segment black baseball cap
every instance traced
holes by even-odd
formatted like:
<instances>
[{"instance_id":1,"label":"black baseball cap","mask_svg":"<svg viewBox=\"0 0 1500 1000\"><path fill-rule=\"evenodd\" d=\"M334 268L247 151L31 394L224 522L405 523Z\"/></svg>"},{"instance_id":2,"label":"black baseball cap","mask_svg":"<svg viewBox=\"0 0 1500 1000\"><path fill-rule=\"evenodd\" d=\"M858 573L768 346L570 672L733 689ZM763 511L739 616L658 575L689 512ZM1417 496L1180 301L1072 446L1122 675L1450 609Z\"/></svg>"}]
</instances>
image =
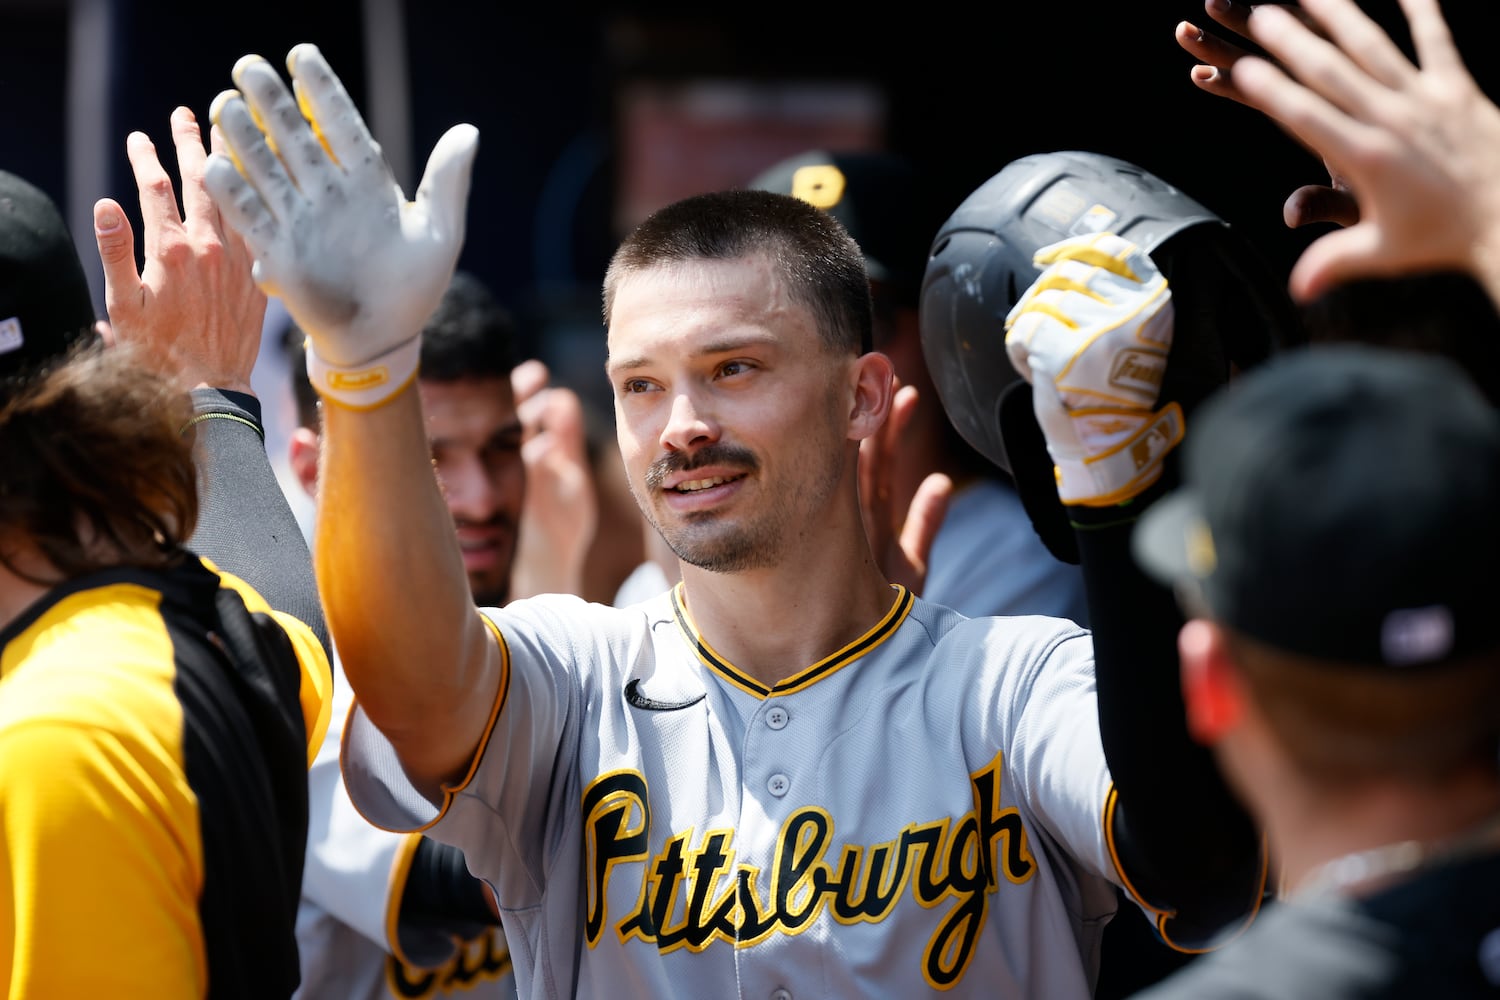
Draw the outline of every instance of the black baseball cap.
<instances>
[{"instance_id":1,"label":"black baseball cap","mask_svg":"<svg viewBox=\"0 0 1500 1000\"><path fill-rule=\"evenodd\" d=\"M1316 659L1406 669L1441 663L1500 645L1494 620L1500 589L1500 415L1457 364L1439 355L1360 344L1327 344L1286 351L1234 380L1202 406L1189 427L1182 463L1183 485L1146 511L1132 536L1135 556L1146 572L1177 589L1190 613L1203 614L1270 647Z\"/></svg>"},{"instance_id":2,"label":"black baseball cap","mask_svg":"<svg viewBox=\"0 0 1500 1000\"><path fill-rule=\"evenodd\" d=\"M86 277L74 243L54 201L37 186L12 173L0 169L0 380L10 379L62 355L76 343L92 337L96 317ZM0 386L0 400L6 395Z\"/></svg>"},{"instance_id":3,"label":"black baseball cap","mask_svg":"<svg viewBox=\"0 0 1500 1000\"><path fill-rule=\"evenodd\" d=\"M889 151L832 151L817 149L786 158L756 176L746 187L794 195L834 216L862 249L870 278L888 284L900 300L916 305L926 264L926 255L940 218L930 219L932 204L910 159Z\"/></svg>"}]
</instances>

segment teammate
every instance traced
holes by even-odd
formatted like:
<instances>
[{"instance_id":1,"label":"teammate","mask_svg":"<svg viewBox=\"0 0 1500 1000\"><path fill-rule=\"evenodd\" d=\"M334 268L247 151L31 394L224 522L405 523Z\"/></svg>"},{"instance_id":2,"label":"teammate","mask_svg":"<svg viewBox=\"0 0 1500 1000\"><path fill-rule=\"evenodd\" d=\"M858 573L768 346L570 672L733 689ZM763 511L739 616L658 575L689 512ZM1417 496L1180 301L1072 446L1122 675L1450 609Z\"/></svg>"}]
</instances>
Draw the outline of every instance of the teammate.
<instances>
[{"instance_id":1,"label":"teammate","mask_svg":"<svg viewBox=\"0 0 1500 1000\"><path fill-rule=\"evenodd\" d=\"M252 414L210 386L243 387L255 355L241 347L257 330L264 299L248 280L248 260L237 240L222 233L200 180L206 152L191 112L178 108L171 120L183 185L185 217L149 139L132 133L126 146L140 189L147 255L145 272L136 269L131 228L118 204L105 198L95 206L96 235L105 272L111 350L87 335L94 313L76 251L54 204L35 186L0 172L0 537L0 991L7 996L287 997L298 982L293 920L306 830L306 770L328 720L329 664L314 627L278 608L297 604L321 628L306 551L285 566L244 566L264 581L264 596L238 576L233 545L212 552L214 539L278 530L273 519L255 520L255 483L275 485L267 462L235 473L219 464L241 435L258 440ZM251 492L223 491L222 473Z\"/></svg>"},{"instance_id":2,"label":"teammate","mask_svg":"<svg viewBox=\"0 0 1500 1000\"><path fill-rule=\"evenodd\" d=\"M1500 502L1500 415L1450 360L1365 345L1316 345L1284 356L1234 382L1200 414L1185 455L1185 487L1144 516L1135 537L1144 564L1179 588L1194 617L1182 631L1183 681L1189 720L1266 829L1282 871L1284 897L1242 939L1143 995L1155 998L1474 998L1500 995L1500 740L1500 647L1487 618L1500 595L1492 568L1500 549L1493 513Z\"/></svg>"},{"instance_id":3,"label":"teammate","mask_svg":"<svg viewBox=\"0 0 1500 1000\"><path fill-rule=\"evenodd\" d=\"M374 827L354 810L339 771L339 744L353 697L335 656L336 690L329 737L311 769L309 843L298 924L303 983L298 998L513 997L516 991L509 951L483 884L469 874L462 853L418 834L397 834ZM506 604L527 480L521 453L523 430L511 390L515 333L513 318L473 274L457 272L432 319L424 326L418 383L433 461L461 545L474 599L485 606ZM305 375L304 333L293 325L285 339L300 425L290 437L290 466L309 496L316 498L320 418L317 397ZM586 545L573 544L576 565Z\"/></svg>"},{"instance_id":4,"label":"teammate","mask_svg":"<svg viewBox=\"0 0 1500 1000\"><path fill-rule=\"evenodd\" d=\"M687 198L655 213L617 251L607 275L608 374L615 391L619 447L637 500L678 554L683 580L656 600L620 610L546 595L475 614L441 495L426 472L420 400L410 389L420 329L452 272L463 234L468 175L478 134L456 125L438 141L414 201L405 201L347 95L314 46L297 46L288 57L302 106L318 121L316 135L276 70L257 57L242 58L214 110L235 156L215 158L207 178L225 219L255 242L258 273L309 333L310 374L325 401L316 556L331 626L357 701L345 735L344 773L353 799L372 821L425 831L459 847L495 889L524 995L1089 996L1099 932L1127 883L1172 941L1200 941L1255 908L1264 874L1257 836L1208 783L1137 798L1115 764L1121 719L1094 695L1095 671L1167 669L1178 619L1090 608L1115 637L1044 617L966 619L881 576L865 533L856 489L859 442L887 417L893 370L872 350L869 283L859 248L830 216L798 199L761 190ZM1131 516L1156 486L1176 409L1135 394L1122 417L1132 418L1143 471L1120 475L1115 462L1075 479L1103 442L1086 434L1065 454L1064 497L1098 530L1080 533L1084 573L1129 561L1110 559L1128 536L1115 500L1133 500ZM1099 285L1085 369L1108 371L1111 358L1139 335L1170 336L1169 296L1146 256L1122 240L1058 251L1057 265ZM1079 353L1081 342L1050 328L1035 347ZM1126 774L1170 767L1162 758L1121 759ZM1131 725L1147 729L1165 706L1139 705ZM1050 370L1041 354L1017 348L1035 378Z\"/></svg>"}]
</instances>

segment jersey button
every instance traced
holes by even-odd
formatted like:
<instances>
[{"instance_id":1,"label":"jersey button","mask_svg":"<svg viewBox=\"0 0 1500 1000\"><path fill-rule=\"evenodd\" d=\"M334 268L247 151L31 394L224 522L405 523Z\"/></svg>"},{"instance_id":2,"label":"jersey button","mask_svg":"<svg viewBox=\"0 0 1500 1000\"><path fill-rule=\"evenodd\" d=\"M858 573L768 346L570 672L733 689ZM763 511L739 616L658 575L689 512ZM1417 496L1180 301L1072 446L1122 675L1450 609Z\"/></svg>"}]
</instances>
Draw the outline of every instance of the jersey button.
<instances>
[{"instance_id":1,"label":"jersey button","mask_svg":"<svg viewBox=\"0 0 1500 1000\"><path fill-rule=\"evenodd\" d=\"M770 1000L792 1000L792 995L790 991L784 988L779 988L770 993Z\"/></svg>"},{"instance_id":2,"label":"jersey button","mask_svg":"<svg viewBox=\"0 0 1500 1000\"><path fill-rule=\"evenodd\" d=\"M769 709L766 714L765 719L767 726L774 730L780 730L786 727L789 720L789 714L784 708L777 706Z\"/></svg>"},{"instance_id":3,"label":"jersey button","mask_svg":"<svg viewBox=\"0 0 1500 1000\"><path fill-rule=\"evenodd\" d=\"M771 776L767 783L767 788L769 792L775 796L780 797L784 796L788 792L790 785L790 780L786 775L777 773Z\"/></svg>"}]
</instances>

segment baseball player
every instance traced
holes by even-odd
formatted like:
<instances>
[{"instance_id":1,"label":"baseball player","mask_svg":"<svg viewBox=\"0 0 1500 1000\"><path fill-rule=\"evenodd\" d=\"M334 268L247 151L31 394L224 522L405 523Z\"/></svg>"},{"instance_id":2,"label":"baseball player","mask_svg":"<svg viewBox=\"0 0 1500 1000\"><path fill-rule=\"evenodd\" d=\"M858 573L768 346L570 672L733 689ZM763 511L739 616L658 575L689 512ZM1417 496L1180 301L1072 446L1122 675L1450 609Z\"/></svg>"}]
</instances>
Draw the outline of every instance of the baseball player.
<instances>
[{"instance_id":1,"label":"baseball player","mask_svg":"<svg viewBox=\"0 0 1500 1000\"><path fill-rule=\"evenodd\" d=\"M1174 671L1171 595L1093 616L1098 637L1061 618L965 618L886 582L868 546L856 488L859 440L878 431L892 402L891 361L870 349L870 289L860 250L831 216L793 196L749 190L695 196L658 211L626 238L610 264L603 296L620 451L637 503L678 555L683 579L660 597L621 610L550 594L475 613L428 457L414 378L422 321L438 300L461 246L476 130L456 125L436 145L414 201L400 193L351 100L313 45L288 55L298 98L262 58L244 57L212 111L235 155L211 162L207 183L227 221L254 245L258 280L277 290L309 337L309 373L325 404L323 494L315 546L330 623L357 701L345 733L344 774L354 802L379 826L423 832L463 849L473 870L494 887L524 996L1086 996L1091 995L1100 933L1125 885L1168 939L1192 947L1255 909L1264 873L1258 838L1213 780L1180 774L1165 795L1163 740L1121 741L1181 708L1141 701L1131 720L1096 694L1096 673ZM1182 410L1139 382L1114 395L1108 420L1078 400L1100 395L1120 351L1163 362L1171 336L1171 294L1143 251L1109 234L1056 250L1037 296L1015 317L1016 357L1039 388L1066 503L1097 530L1080 533L1084 571L1129 567L1127 516L1147 504L1182 428Z\"/></svg>"},{"instance_id":2,"label":"baseball player","mask_svg":"<svg viewBox=\"0 0 1500 1000\"><path fill-rule=\"evenodd\" d=\"M310 770L308 846L296 927L301 976L298 1000L382 1000L400 998L486 1000L516 997L512 961L504 934L459 851L416 833L396 834L373 826L356 812L339 777L339 734L353 697L335 658L332 738L325 741Z\"/></svg>"},{"instance_id":3,"label":"baseball player","mask_svg":"<svg viewBox=\"0 0 1500 1000\"><path fill-rule=\"evenodd\" d=\"M102 198L93 209L114 347L71 356L93 324L93 304L75 246L55 205L35 186L0 171L0 992L8 997L288 997L298 981L294 921L307 822L306 770L327 726L330 678L315 587L305 546L266 459L255 400L234 390L247 386L265 300L249 280L243 244L222 232L200 181L206 153L195 117L180 107L170 121L182 186L183 208L149 138L134 132L125 145L139 187L146 256L138 266L133 230L118 202Z\"/></svg>"},{"instance_id":4,"label":"baseball player","mask_svg":"<svg viewBox=\"0 0 1500 1000\"><path fill-rule=\"evenodd\" d=\"M1203 408L1183 459L1184 486L1142 519L1133 541L1141 562L1176 587L1193 616L1181 632L1182 683L1189 719L1268 832L1283 885L1281 901L1232 946L1198 961L1141 996L1159 1000L1374 1000L1418 996L1462 1000L1500 996L1500 642L1490 624L1500 587L1492 568L1500 543L1494 511L1500 500L1500 414L1453 360L1417 350L1342 342L1293 351L1238 379Z\"/></svg>"}]
</instances>

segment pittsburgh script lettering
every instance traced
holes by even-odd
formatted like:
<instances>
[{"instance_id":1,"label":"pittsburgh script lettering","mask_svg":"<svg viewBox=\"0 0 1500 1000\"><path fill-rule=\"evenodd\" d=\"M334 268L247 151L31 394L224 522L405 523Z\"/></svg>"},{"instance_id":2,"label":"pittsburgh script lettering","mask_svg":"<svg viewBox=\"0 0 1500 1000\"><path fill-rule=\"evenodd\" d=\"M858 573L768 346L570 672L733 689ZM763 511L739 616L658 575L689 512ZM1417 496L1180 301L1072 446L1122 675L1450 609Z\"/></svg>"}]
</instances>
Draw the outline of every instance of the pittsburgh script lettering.
<instances>
[{"instance_id":1,"label":"pittsburgh script lettering","mask_svg":"<svg viewBox=\"0 0 1500 1000\"><path fill-rule=\"evenodd\" d=\"M386 975L387 985L392 995L407 1000L421 1000L432 996L440 989L447 993L468 991L483 983L498 979L512 969L511 955L497 928L490 928L476 938L458 942L455 954L443 965L430 970L408 965L393 955L386 955Z\"/></svg>"},{"instance_id":2,"label":"pittsburgh script lettering","mask_svg":"<svg viewBox=\"0 0 1500 1000\"><path fill-rule=\"evenodd\" d=\"M781 825L770 871L735 862L734 829L675 832L656 853L651 850L651 817L647 781L636 771L615 771L600 776L584 792L587 943L595 947L610 923L622 942L636 939L667 951L684 948L697 953L718 940L747 948L775 934L797 934L825 914L843 925L887 920L906 892L926 909L951 900L923 953L923 976L938 989L954 985L968 967L988 913L988 896L1005 880L1016 885L1028 881L1037 870L1017 808L1000 808L1002 760L999 756L971 777L975 808L962 816L906 825L893 840L870 845L837 844L833 816L816 806L797 810ZM621 918L607 912L611 878L639 880L639 895L633 911ZM643 867L622 871L617 866L634 863Z\"/></svg>"}]
</instances>

